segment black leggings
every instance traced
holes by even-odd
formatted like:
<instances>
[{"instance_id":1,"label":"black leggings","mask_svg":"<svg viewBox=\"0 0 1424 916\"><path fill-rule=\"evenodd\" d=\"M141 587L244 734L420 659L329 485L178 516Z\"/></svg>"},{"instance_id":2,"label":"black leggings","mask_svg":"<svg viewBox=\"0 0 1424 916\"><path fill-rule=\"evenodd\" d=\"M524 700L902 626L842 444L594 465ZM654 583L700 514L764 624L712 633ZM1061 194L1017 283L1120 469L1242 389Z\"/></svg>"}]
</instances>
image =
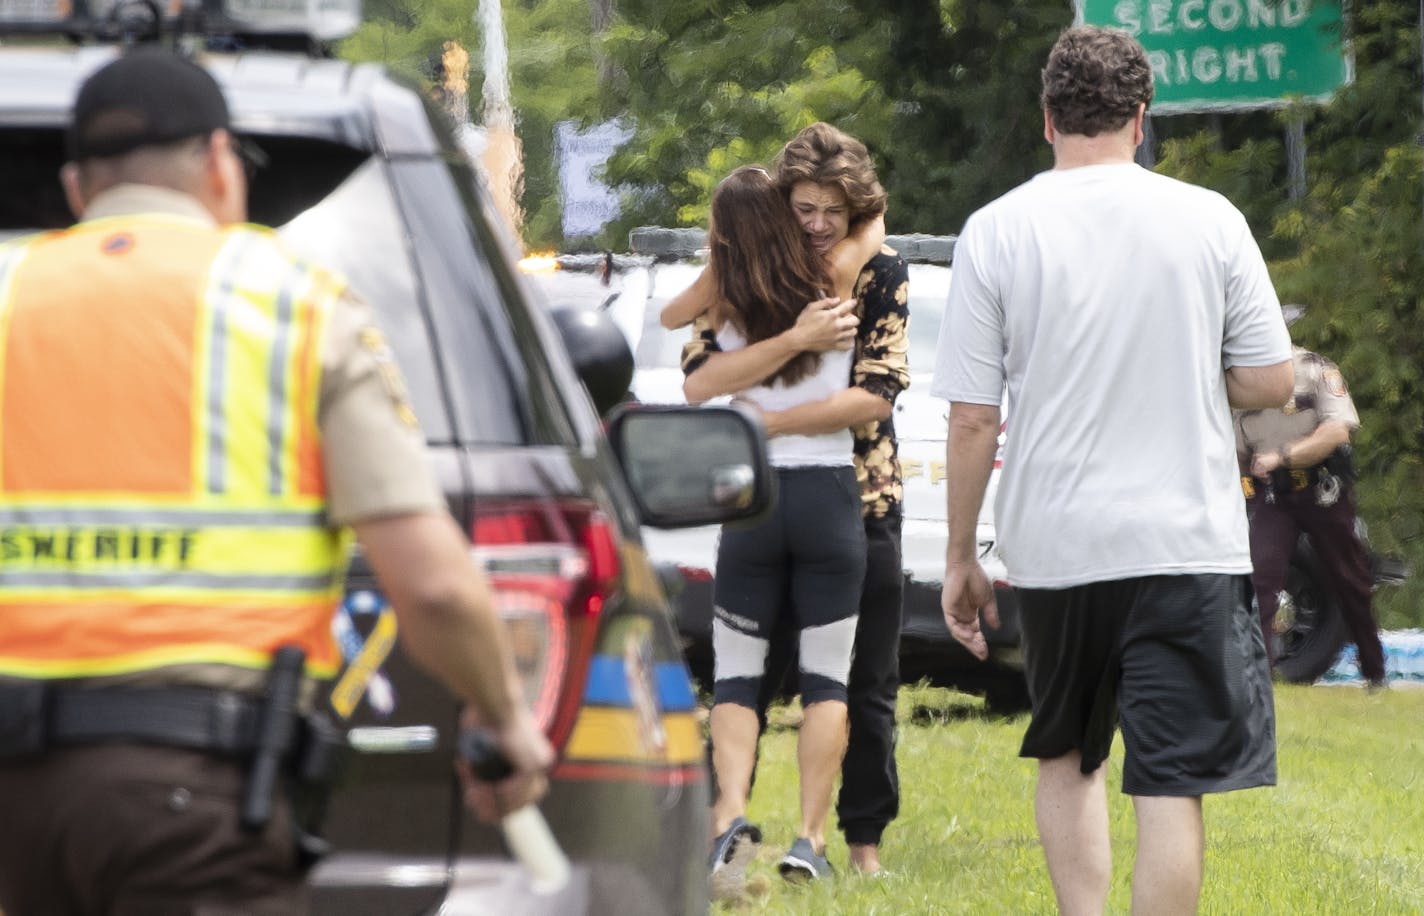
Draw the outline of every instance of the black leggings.
<instances>
[{"instance_id":1,"label":"black leggings","mask_svg":"<svg viewBox=\"0 0 1424 916\"><path fill-rule=\"evenodd\" d=\"M861 513L861 494L852 467L778 468L778 499L769 516L756 525L723 528L719 544L714 590L714 703L729 702L755 709L765 671L768 642L780 615L790 613L800 640L800 690L803 706L823 700L845 700L866 559L866 538Z\"/></svg>"}]
</instances>

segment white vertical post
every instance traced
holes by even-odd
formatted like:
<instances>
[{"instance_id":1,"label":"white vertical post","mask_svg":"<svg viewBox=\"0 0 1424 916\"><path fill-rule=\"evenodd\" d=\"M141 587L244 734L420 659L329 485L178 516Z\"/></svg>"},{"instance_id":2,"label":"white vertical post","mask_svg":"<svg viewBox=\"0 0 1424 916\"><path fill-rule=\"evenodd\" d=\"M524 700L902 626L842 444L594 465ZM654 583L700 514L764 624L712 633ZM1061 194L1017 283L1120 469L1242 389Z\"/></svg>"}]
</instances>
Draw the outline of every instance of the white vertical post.
<instances>
[{"instance_id":1,"label":"white vertical post","mask_svg":"<svg viewBox=\"0 0 1424 916\"><path fill-rule=\"evenodd\" d=\"M479 0L477 14L483 40L484 77L481 114L486 140L483 157L487 181L496 205L506 217L516 242L520 241L523 216L520 200L523 190L522 144L515 130L516 121L510 88L509 61L501 4L501 0Z\"/></svg>"}]
</instances>

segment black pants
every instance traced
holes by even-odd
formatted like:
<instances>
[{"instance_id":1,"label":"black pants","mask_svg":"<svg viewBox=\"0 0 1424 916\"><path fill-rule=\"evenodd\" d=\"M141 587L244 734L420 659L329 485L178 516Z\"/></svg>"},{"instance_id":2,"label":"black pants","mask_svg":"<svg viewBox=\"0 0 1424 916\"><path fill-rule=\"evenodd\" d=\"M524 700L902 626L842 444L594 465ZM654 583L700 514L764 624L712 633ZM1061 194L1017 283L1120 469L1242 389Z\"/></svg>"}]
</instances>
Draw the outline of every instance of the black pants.
<instances>
[{"instance_id":1,"label":"black pants","mask_svg":"<svg viewBox=\"0 0 1424 916\"><path fill-rule=\"evenodd\" d=\"M1272 502L1259 493L1251 500L1250 541L1254 583L1269 659L1274 666L1273 622L1278 606L1278 594L1285 586L1290 559L1295 550L1299 532L1307 533L1320 561L1328 584L1338 597L1343 618L1358 649L1358 662L1362 676L1373 681L1385 678L1384 652L1372 610L1373 580L1368 555L1355 530L1356 509L1352 490L1342 487L1336 502L1329 506L1319 506L1316 486L1297 491L1276 493Z\"/></svg>"},{"instance_id":2,"label":"black pants","mask_svg":"<svg viewBox=\"0 0 1424 916\"><path fill-rule=\"evenodd\" d=\"M770 669L766 665L771 638L787 619L793 621L800 649L798 688L804 705L830 700L845 702L867 560L861 493L851 466L777 468L778 503L765 519L751 526L724 527L719 538L714 588L714 702L757 708Z\"/></svg>"},{"instance_id":3,"label":"black pants","mask_svg":"<svg viewBox=\"0 0 1424 916\"><path fill-rule=\"evenodd\" d=\"M896 733L895 712L899 678L898 658L904 583L901 558L901 518L866 518L867 562L848 688L849 741L842 767L842 783L836 807L839 826L848 843L879 844L884 829L899 813L899 789L895 753ZM758 714L765 728L766 711L794 663L795 641L792 628L784 626L773 634L768 654L767 675L758 704Z\"/></svg>"}]
</instances>

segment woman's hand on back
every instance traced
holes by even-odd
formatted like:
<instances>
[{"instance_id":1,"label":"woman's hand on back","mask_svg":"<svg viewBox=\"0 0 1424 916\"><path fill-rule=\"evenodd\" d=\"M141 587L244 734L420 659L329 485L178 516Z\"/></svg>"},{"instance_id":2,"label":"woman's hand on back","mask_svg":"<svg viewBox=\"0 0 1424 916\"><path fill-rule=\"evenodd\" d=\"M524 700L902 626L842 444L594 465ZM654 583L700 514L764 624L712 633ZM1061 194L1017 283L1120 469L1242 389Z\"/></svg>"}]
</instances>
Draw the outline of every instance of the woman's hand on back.
<instances>
[{"instance_id":1,"label":"woman's hand on back","mask_svg":"<svg viewBox=\"0 0 1424 916\"><path fill-rule=\"evenodd\" d=\"M788 331L797 350L801 351L822 352L851 349L854 345L859 320L852 310L856 301L852 299L843 301L834 297L813 301L800 314L795 325Z\"/></svg>"}]
</instances>

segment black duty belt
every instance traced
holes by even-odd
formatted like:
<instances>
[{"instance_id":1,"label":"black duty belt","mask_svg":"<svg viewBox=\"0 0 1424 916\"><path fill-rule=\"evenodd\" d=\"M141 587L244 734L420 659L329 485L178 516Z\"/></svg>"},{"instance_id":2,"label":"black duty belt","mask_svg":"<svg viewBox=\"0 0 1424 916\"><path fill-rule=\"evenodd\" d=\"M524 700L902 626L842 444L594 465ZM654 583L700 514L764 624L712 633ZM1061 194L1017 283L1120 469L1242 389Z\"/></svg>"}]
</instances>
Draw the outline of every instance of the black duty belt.
<instances>
[{"instance_id":1,"label":"black duty belt","mask_svg":"<svg viewBox=\"0 0 1424 916\"><path fill-rule=\"evenodd\" d=\"M1258 490L1268 489L1277 494L1303 491L1320 483L1329 472L1322 464L1307 468L1288 469L1282 468L1271 473L1267 487L1262 487L1259 481L1248 475L1241 476L1243 491L1248 499L1256 497Z\"/></svg>"},{"instance_id":2,"label":"black duty belt","mask_svg":"<svg viewBox=\"0 0 1424 916\"><path fill-rule=\"evenodd\" d=\"M1322 465L1317 465L1307 468L1279 468L1271 473L1271 487L1278 492L1299 491L1307 489L1318 484L1326 473Z\"/></svg>"},{"instance_id":3,"label":"black duty belt","mask_svg":"<svg viewBox=\"0 0 1424 916\"><path fill-rule=\"evenodd\" d=\"M0 684L0 757L25 755L53 747L77 746L119 741L162 745L235 756L251 754L258 745L261 699L229 691L198 688L123 688L84 689L32 681Z\"/></svg>"},{"instance_id":4,"label":"black duty belt","mask_svg":"<svg viewBox=\"0 0 1424 916\"><path fill-rule=\"evenodd\" d=\"M199 688L83 688L37 680L0 680L0 762L40 755L48 749L125 742L192 750L247 761L247 775L239 810L239 822L246 830L263 830L271 818L274 796L282 784L302 795L300 819L294 822L301 859L308 866L326 852L327 845L316 836L326 794L338 776L348 749L345 733L322 714L300 716L295 706L305 656L298 647L282 646L276 652L262 698L226 690Z\"/></svg>"}]
</instances>

